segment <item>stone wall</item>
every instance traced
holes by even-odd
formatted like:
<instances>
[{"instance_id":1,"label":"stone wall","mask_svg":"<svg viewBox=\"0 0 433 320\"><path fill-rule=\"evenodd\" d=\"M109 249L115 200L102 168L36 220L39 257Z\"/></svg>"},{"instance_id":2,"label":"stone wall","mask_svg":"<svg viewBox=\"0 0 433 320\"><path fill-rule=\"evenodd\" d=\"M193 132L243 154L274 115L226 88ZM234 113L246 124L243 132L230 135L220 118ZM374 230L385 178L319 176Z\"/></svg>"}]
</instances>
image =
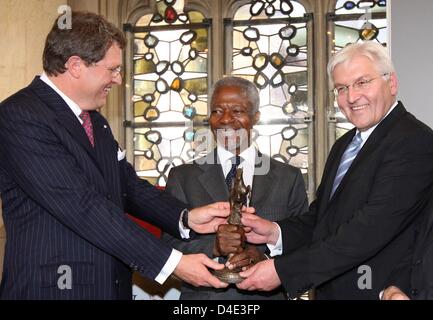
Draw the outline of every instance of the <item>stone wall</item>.
<instances>
[{"instance_id":1,"label":"stone wall","mask_svg":"<svg viewBox=\"0 0 433 320\"><path fill-rule=\"evenodd\" d=\"M58 7L64 4L65 0L0 0L0 48L2 48L2 56L0 60L0 101L29 84L36 74L40 74L42 69L42 55L45 38L58 14ZM6 237L2 219L0 218L0 280L3 264L4 246ZM1 205L0 207L0 217L1 215Z\"/></svg>"}]
</instances>

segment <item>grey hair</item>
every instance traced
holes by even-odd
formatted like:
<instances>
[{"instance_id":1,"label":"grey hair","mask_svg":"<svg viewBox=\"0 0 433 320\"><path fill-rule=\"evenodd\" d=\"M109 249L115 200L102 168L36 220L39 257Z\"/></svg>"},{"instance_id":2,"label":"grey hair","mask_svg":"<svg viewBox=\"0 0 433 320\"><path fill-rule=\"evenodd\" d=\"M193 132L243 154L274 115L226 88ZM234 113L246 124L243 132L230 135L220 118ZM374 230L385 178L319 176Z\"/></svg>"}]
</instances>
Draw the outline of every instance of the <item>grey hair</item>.
<instances>
[{"instance_id":1,"label":"grey hair","mask_svg":"<svg viewBox=\"0 0 433 320\"><path fill-rule=\"evenodd\" d=\"M392 61L387 50L384 46L377 42L373 41L363 41L365 42L353 43L348 45L333 55L330 60L327 67L327 71L329 82L330 88L334 87L333 71L337 65L350 61L355 57L359 56L363 56L367 58L373 62L376 66L377 70L380 74L385 74L394 73L395 69Z\"/></svg>"},{"instance_id":2,"label":"grey hair","mask_svg":"<svg viewBox=\"0 0 433 320\"><path fill-rule=\"evenodd\" d=\"M240 88L245 98L249 101L251 109L251 115L253 115L259 111L260 100L259 93L257 87L253 83L246 79L240 77L232 76L227 76L229 77L224 77L216 82L213 86L211 96L211 105L215 93L219 88L224 87L235 87Z\"/></svg>"}]
</instances>

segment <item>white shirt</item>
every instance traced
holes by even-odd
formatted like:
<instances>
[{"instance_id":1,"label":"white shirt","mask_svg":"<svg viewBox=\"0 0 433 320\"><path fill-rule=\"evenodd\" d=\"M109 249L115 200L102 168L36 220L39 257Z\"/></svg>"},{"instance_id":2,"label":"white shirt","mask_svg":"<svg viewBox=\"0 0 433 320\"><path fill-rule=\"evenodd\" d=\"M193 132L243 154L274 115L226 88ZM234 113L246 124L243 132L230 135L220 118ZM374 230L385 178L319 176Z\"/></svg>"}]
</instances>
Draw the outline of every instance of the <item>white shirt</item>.
<instances>
[{"instance_id":1,"label":"white shirt","mask_svg":"<svg viewBox=\"0 0 433 320\"><path fill-rule=\"evenodd\" d=\"M48 77L45 73L42 73L41 77L40 75L40 80L42 81L52 88L55 92L59 94L66 103L68 106L72 111L80 122L82 124L83 122L81 118L79 117L82 111L80 107L71 99L62 92Z\"/></svg>"},{"instance_id":2,"label":"white shirt","mask_svg":"<svg viewBox=\"0 0 433 320\"><path fill-rule=\"evenodd\" d=\"M255 161L257 153L257 149L253 146L249 146L249 147L240 153L241 161L239 167L243 169L243 179L246 186L251 186L251 188L253 184L255 165ZM217 147L217 152L220 164L221 164L224 176L226 177L232 166L231 158L235 155L221 146L219 144ZM282 238L280 236L276 245L267 244L270 251L270 256L280 255L282 252ZM249 204L249 197L247 200L247 207ZM280 227L276 224L280 230L280 235L281 235L281 231Z\"/></svg>"},{"instance_id":3,"label":"white shirt","mask_svg":"<svg viewBox=\"0 0 433 320\"><path fill-rule=\"evenodd\" d=\"M398 102L396 101L391 107L386 114L377 124L370 128L366 130L361 132L358 130L356 130L356 135L359 131L362 139L361 149L365 143L376 127L391 113L393 109L397 106Z\"/></svg>"},{"instance_id":4,"label":"white shirt","mask_svg":"<svg viewBox=\"0 0 433 320\"><path fill-rule=\"evenodd\" d=\"M174 270L180 261L182 257L182 253L177 250L173 249L167 261L161 271L154 280L162 285ZM62 92L48 77L44 72L40 77L40 81L41 80L49 86L57 93L61 96L68 106L72 111L80 122L82 124L83 122L79 116L82 111L80 107L71 99ZM182 237L189 238L189 230L185 232L181 225L181 222L179 222L179 226Z\"/></svg>"},{"instance_id":5,"label":"white shirt","mask_svg":"<svg viewBox=\"0 0 433 320\"><path fill-rule=\"evenodd\" d=\"M243 180L246 186L252 187L253 181L254 176L255 162L257 151L254 146L250 146L240 153L241 161L239 167L243 169ZM231 158L235 155L221 146L217 145L217 151L219 162L222 167L224 177L226 177L231 169L232 165ZM247 207L249 204L249 197L247 200Z\"/></svg>"}]
</instances>

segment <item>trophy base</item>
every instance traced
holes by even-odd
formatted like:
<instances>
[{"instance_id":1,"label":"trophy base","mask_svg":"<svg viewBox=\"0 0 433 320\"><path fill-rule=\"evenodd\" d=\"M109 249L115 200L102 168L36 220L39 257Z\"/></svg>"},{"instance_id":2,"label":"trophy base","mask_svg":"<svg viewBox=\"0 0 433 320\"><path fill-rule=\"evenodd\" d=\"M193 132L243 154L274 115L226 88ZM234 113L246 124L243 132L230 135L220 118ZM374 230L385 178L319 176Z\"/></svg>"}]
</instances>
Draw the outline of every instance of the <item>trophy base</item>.
<instances>
[{"instance_id":1,"label":"trophy base","mask_svg":"<svg viewBox=\"0 0 433 320\"><path fill-rule=\"evenodd\" d=\"M226 283L232 284L236 284L244 280L239 274L239 271L233 270L231 270L226 267L224 269L220 270L214 270L212 271L213 275L222 281Z\"/></svg>"}]
</instances>

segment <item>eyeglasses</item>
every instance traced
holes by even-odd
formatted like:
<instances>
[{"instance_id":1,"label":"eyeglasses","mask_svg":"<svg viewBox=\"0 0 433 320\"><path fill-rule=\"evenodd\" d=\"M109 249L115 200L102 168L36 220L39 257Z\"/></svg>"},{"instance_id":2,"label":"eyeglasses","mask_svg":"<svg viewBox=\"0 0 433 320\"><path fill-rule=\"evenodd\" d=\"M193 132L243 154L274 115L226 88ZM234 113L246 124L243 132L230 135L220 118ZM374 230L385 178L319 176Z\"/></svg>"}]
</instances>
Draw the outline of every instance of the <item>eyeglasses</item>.
<instances>
[{"instance_id":1,"label":"eyeglasses","mask_svg":"<svg viewBox=\"0 0 433 320\"><path fill-rule=\"evenodd\" d=\"M334 95L340 97L347 95L350 87L352 87L355 92L360 92L368 88L371 82L381 77L384 77L389 75L389 73L385 73L371 79L362 79L358 80L351 84L338 86L333 89Z\"/></svg>"},{"instance_id":2,"label":"eyeglasses","mask_svg":"<svg viewBox=\"0 0 433 320\"><path fill-rule=\"evenodd\" d=\"M97 63L93 63L94 66L100 66L105 68L109 71L110 71L113 78L114 78L121 74L122 70L122 66L120 66L113 68L109 68L103 65L98 65Z\"/></svg>"}]
</instances>

